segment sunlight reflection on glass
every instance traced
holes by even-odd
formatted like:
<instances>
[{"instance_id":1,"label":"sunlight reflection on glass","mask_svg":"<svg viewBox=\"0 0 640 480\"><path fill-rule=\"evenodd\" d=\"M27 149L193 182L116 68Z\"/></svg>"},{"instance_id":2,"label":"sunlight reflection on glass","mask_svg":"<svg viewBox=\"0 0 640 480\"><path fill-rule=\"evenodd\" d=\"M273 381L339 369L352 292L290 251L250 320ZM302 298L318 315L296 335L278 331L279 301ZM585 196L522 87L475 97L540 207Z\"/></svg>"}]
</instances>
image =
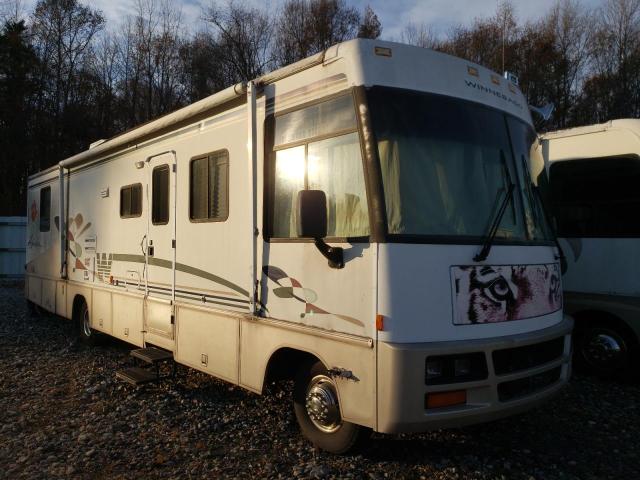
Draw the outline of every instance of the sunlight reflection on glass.
<instances>
[{"instance_id":1,"label":"sunlight reflection on glass","mask_svg":"<svg viewBox=\"0 0 640 480\"><path fill-rule=\"evenodd\" d=\"M304 184L305 165L304 164L304 146L297 147L283 150L277 152L276 162L277 174L278 179L283 180L289 183L296 185Z\"/></svg>"}]
</instances>

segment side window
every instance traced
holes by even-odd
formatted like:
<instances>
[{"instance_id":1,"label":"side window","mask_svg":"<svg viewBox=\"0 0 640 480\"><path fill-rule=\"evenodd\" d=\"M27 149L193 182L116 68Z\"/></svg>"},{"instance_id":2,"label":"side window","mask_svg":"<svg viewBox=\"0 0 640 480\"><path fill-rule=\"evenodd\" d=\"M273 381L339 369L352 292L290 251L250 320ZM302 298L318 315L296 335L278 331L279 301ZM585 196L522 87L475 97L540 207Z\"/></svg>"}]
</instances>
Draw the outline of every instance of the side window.
<instances>
[{"instance_id":1,"label":"side window","mask_svg":"<svg viewBox=\"0 0 640 480\"><path fill-rule=\"evenodd\" d=\"M129 218L140 217L142 213L142 186L139 182L138 184L129 185L121 188L120 193L120 218Z\"/></svg>"},{"instance_id":2,"label":"side window","mask_svg":"<svg viewBox=\"0 0 640 480\"><path fill-rule=\"evenodd\" d=\"M152 174L152 222L155 226L169 223L169 206L170 194L169 177L170 179L169 165L165 164L154 168Z\"/></svg>"},{"instance_id":3,"label":"side window","mask_svg":"<svg viewBox=\"0 0 640 480\"><path fill-rule=\"evenodd\" d=\"M329 237L360 237L369 235L369 222L363 168L354 106L352 96L347 94L279 116L275 120L273 182L271 236L277 238L297 238L295 212L298 191L306 189L323 190L327 197L328 227L327 232Z\"/></svg>"},{"instance_id":4,"label":"side window","mask_svg":"<svg viewBox=\"0 0 640 480\"><path fill-rule=\"evenodd\" d=\"M195 222L202 221L225 221L229 215L229 156L228 151L224 150L193 159L190 164L190 196L189 219Z\"/></svg>"},{"instance_id":5,"label":"side window","mask_svg":"<svg viewBox=\"0 0 640 480\"><path fill-rule=\"evenodd\" d=\"M637 213L640 209L640 159L636 156L620 156L590 159L562 161L552 164L550 171L550 182L553 210L558 226L558 235L566 237L640 237L640 217Z\"/></svg>"},{"instance_id":6,"label":"side window","mask_svg":"<svg viewBox=\"0 0 640 480\"><path fill-rule=\"evenodd\" d=\"M40 190L40 211L39 232L46 232L50 231L51 204L51 187L45 187Z\"/></svg>"}]
</instances>

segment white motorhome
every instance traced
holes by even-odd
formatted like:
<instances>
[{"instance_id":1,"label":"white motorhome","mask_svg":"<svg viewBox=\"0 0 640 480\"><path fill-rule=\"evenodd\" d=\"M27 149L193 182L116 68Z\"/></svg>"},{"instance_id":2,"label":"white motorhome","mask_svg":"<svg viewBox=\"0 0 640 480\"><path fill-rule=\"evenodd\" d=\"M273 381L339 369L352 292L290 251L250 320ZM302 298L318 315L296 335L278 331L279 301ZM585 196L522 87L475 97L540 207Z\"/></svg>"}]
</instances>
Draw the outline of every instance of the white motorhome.
<instances>
[{"instance_id":1,"label":"white motorhome","mask_svg":"<svg viewBox=\"0 0 640 480\"><path fill-rule=\"evenodd\" d=\"M567 260L567 270L563 278L565 293L565 310L576 319L575 348L577 362L600 374L629 373L634 364L636 369L640 331L640 212L640 119L622 119L599 124L553 132L543 135L539 149L548 174L548 184L545 194L557 225L557 232ZM539 160L536 170L538 174L543 172L543 165Z\"/></svg>"},{"instance_id":2,"label":"white motorhome","mask_svg":"<svg viewBox=\"0 0 640 480\"><path fill-rule=\"evenodd\" d=\"M91 148L29 178L28 203L29 210L26 294L30 302L77 322L83 338L106 333L152 352L166 351L176 361L261 394L271 379L295 379L294 406L303 434L321 448L339 453L351 447L362 426L381 432L418 431L485 421L527 410L559 390L569 377L572 319L563 316L558 253L531 184L527 163L534 132L526 101L514 84L475 64L426 49L379 41L355 40L340 44L305 60L245 84L238 85ZM132 381L148 379L141 371L126 371Z\"/></svg>"}]
</instances>

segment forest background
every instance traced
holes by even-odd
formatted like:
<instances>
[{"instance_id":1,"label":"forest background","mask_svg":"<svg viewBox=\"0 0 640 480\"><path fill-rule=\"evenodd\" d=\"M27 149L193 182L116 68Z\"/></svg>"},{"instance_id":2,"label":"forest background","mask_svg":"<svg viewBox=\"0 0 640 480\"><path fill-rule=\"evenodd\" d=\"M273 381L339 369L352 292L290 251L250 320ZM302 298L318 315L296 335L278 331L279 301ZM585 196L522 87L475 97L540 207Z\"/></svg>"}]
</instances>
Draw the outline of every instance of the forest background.
<instances>
[{"instance_id":1,"label":"forest background","mask_svg":"<svg viewBox=\"0 0 640 480\"><path fill-rule=\"evenodd\" d=\"M39 0L29 12L22 0L3 0L0 4L0 207L1 215L25 215L26 177L86 148L91 142L112 136L212 94L239 81L248 80L313 54L339 42L357 37L388 39L442 51L483 65L497 72L514 72L530 105L540 106L553 101L556 110L550 121L536 125L539 132L629 117L640 117L640 0L604 0L595 7L586 7L577 0L560 0L537 19L521 21L512 1L500 1L492 15L474 19L437 35L433 24L407 23L397 39L384 37L384 27L370 5L360 11L344 0L283 0L276 9L259 8L239 1L214 2L201 10L202 26L193 32L183 19L179 5L169 0L135 0L135 12L112 26L102 12L78 0Z\"/></svg>"}]
</instances>

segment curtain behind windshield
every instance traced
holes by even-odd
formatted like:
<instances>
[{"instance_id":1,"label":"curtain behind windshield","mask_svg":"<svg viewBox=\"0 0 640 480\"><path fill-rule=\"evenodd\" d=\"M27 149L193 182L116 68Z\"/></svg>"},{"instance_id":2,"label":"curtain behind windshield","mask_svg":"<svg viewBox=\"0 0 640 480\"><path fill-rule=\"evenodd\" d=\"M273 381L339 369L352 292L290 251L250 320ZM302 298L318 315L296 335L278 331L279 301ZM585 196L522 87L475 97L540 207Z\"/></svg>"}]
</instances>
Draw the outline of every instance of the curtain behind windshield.
<instances>
[{"instance_id":1,"label":"curtain behind windshield","mask_svg":"<svg viewBox=\"0 0 640 480\"><path fill-rule=\"evenodd\" d=\"M375 89L371 91L370 107L378 144L386 203L389 233L394 234L480 237L485 235L499 203L503 200L510 182L519 182L513 167L508 134L504 117L501 113L452 98L405 91ZM522 239L526 236L517 188L498 229L497 237Z\"/></svg>"}]
</instances>

